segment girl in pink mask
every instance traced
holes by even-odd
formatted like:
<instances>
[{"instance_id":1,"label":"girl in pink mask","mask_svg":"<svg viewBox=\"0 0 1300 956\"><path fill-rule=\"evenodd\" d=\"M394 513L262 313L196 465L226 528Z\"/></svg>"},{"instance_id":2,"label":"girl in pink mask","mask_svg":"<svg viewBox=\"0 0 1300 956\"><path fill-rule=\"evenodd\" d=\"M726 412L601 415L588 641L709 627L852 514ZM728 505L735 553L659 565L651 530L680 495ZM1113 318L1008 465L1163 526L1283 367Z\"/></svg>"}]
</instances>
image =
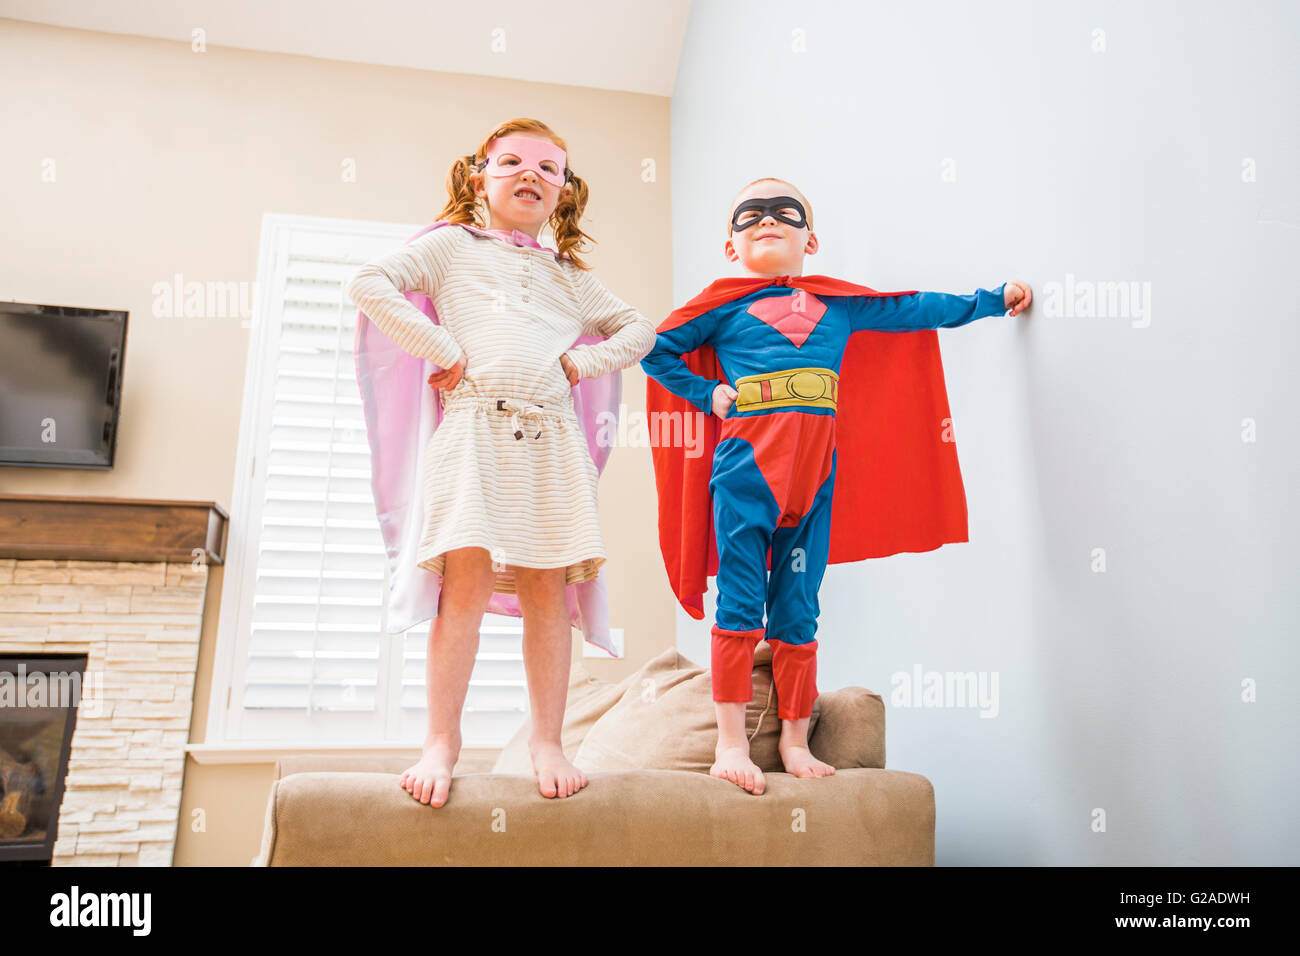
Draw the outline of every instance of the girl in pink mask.
<instances>
[{"instance_id":1,"label":"girl in pink mask","mask_svg":"<svg viewBox=\"0 0 1300 956\"><path fill-rule=\"evenodd\" d=\"M606 558L597 515L597 476L609 451L595 442L592 416L619 404L619 370L637 364L655 345L654 323L602 287L579 257L587 237L579 225L588 197L587 185L569 169L566 143L539 120L515 119L495 129L474 152L455 160L447 177L448 200L437 221L400 249L362 266L346 289L358 308L357 367L372 454L372 485L390 559L390 617L408 624L433 617L428 646L428 728L420 760L401 775L398 783L422 804L444 805L461 745L460 721L485 612L514 613L524 619L523 649L531 707L530 755L544 797L569 796L588 782L562 753L561 733L571 657L570 624L579 624L590 642L609 646L601 567ZM558 248L542 247L537 236L549 223Z\"/></svg>"}]
</instances>

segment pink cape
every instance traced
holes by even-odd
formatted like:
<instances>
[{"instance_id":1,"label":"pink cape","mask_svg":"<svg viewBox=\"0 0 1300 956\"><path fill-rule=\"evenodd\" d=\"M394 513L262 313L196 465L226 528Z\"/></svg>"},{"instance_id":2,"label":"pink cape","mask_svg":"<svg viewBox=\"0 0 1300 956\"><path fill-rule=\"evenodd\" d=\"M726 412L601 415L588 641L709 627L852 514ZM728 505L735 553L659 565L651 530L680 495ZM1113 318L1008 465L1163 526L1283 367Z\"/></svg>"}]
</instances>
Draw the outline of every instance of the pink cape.
<instances>
[{"instance_id":1,"label":"pink cape","mask_svg":"<svg viewBox=\"0 0 1300 956\"><path fill-rule=\"evenodd\" d=\"M378 521L389 559L388 633L400 633L436 616L442 577L417 565L418 545L423 532L425 513L422 484L424 449L443 418L438 392L426 382L440 366L402 350L364 312L358 311L354 355L371 459L371 483ZM597 440L602 423L616 428L621 392L621 371L615 370L597 379L581 379L573 391L574 407L598 473L602 472L611 449ZM596 579L565 588L571 624L581 630L585 641L616 654L609 632L609 615L603 566ZM517 595L494 593L487 609L490 613L522 617ZM437 324L439 320L429 296L409 291L405 297ZM543 248L531 237L517 231L507 241ZM449 223L438 221L411 236L406 243ZM603 341L599 336L580 336L574 344L588 344ZM469 231L486 236L492 233L463 224Z\"/></svg>"}]
</instances>

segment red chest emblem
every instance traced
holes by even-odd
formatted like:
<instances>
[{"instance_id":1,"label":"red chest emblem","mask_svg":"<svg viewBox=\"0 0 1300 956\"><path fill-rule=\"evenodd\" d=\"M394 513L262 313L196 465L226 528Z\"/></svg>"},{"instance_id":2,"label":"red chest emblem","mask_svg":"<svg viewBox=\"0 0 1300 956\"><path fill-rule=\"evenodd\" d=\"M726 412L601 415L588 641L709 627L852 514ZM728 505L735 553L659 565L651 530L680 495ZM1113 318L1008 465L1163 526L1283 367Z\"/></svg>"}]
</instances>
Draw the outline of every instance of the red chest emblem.
<instances>
[{"instance_id":1,"label":"red chest emblem","mask_svg":"<svg viewBox=\"0 0 1300 956\"><path fill-rule=\"evenodd\" d=\"M757 300L746 311L783 335L797 348L801 347L826 311L826 305L810 292L797 289L791 296L771 296Z\"/></svg>"}]
</instances>

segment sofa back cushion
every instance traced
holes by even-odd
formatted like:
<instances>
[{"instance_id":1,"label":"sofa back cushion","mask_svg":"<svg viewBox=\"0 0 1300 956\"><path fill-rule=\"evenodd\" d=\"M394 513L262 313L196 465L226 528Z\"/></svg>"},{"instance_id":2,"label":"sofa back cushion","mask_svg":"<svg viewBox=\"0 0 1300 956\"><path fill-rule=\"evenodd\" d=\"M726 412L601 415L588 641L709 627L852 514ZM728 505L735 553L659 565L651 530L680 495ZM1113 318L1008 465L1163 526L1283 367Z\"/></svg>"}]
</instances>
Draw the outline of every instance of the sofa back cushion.
<instances>
[{"instance_id":1,"label":"sofa back cushion","mask_svg":"<svg viewBox=\"0 0 1300 956\"><path fill-rule=\"evenodd\" d=\"M880 695L860 686L848 686L819 694L817 701L820 706L820 720L809 736L809 748L816 757L839 769L862 768L885 769L885 706Z\"/></svg>"},{"instance_id":2,"label":"sofa back cushion","mask_svg":"<svg viewBox=\"0 0 1300 956\"><path fill-rule=\"evenodd\" d=\"M570 678L561 735L562 746L567 758L573 760L584 738L599 718L616 703L635 675L630 675L615 683L587 673L580 661L571 665ZM528 749L528 738L531 731L531 720L527 719L507 743L496 761L492 772L500 774L530 775L534 773Z\"/></svg>"},{"instance_id":3,"label":"sofa back cushion","mask_svg":"<svg viewBox=\"0 0 1300 956\"><path fill-rule=\"evenodd\" d=\"M670 647L635 672L619 698L590 728L573 762L585 772L657 769L686 770L707 773L715 758L717 730L710 672L688 660ZM751 757L764 773L783 770L777 746L781 727L771 675L771 652L766 640L756 646L753 675L753 697L746 709L746 732L750 739ZM809 729L814 731L820 716L820 706L815 701Z\"/></svg>"}]
</instances>

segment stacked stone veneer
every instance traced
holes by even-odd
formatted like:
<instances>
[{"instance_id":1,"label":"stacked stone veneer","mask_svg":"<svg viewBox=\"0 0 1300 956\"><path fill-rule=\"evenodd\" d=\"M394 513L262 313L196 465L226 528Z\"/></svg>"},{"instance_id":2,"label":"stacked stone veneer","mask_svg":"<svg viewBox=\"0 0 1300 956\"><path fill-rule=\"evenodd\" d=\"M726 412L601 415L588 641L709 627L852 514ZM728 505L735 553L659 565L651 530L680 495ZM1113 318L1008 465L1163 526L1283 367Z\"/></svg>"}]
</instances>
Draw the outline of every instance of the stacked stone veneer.
<instances>
[{"instance_id":1,"label":"stacked stone veneer","mask_svg":"<svg viewBox=\"0 0 1300 956\"><path fill-rule=\"evenodd\" d=\"M171 865L177 831L186 743L188 736L208 568L187 563L146 563L0 559L0 653L82 653L88 656L81 708L73 734L53 865Z\"/></svg>"}]
</instances>

